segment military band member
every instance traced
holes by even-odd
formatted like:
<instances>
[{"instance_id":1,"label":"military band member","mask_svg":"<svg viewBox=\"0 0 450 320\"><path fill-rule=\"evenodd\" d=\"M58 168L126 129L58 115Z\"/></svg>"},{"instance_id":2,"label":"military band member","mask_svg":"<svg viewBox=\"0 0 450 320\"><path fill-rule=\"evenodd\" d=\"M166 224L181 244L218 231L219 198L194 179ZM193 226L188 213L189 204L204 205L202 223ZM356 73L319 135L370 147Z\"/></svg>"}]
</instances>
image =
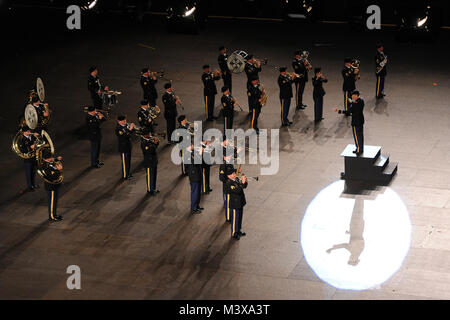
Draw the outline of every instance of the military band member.
<instances>
[{"instance_id":1,"label":"military band member","mask_svg":"<svg viewBox=\"0 0 450 320\"><path fill-rule=\"evenodd\" d=\"M160 192L156 187L157 173L157 166L158 162L156 150L159 144L158 140L150 135L151 132L149 128L144 128L142 132L141 141L141 147L144 157L143 165L146 171L146 179L147 193L151 195L155 195Z\"/></svg>"},{"instance_id":2,"label":"military band member","mask_svg":"<svg viewBox=\"0 0 450 320\"><path fill-rule=\"evenodd\" d=\"M63 167L61 163L56 163L49 149L44 149L42 152L43 163L42 170L46 178L50 181L57 181L61 175ZM57 214L58 194L61 183L55 183L55 184L45 181L45 188L47 193L48 201L48 205L49 221L55 222L63 220L63 217ZM63 157L57 157L57 160L61 161Z\"/></svg>"},{"instance_id":3,"label":"military band member","mask_svg":"<svg viewBox=\"0 0 450 320\"><path fill-rule=\"evenodd\" d=\"M38 133L40 134L42 130L48 131L47 130L47 125L43 123L44 119L48 117L49 117L49 113L46 111L44 106L48 106L48 103L42 104L38 96L33 96L31 102L31 103L34 107L37 113L38 117L38 122L36 127L33 131Z\"/></svg>"},{"instance_id":4,"label":"military band member","mask_svg":"<svg viewBox=\"0 0 450 320\"><path fill-rule=\"evenodd\" d=\"M303 95L306 83L308 80L308 74L307 61L301 58L301 51L295 51L295 57L292 63L293 68L295 73L301 75L301 77L296 77L294 80L296 91L296 109L305 109L306 105L303 104Z\"/></svg>"},{"instance_id":5,"label":"military band member","mask_svg":"<svg viewBox=\"0 0 450 320\"><path fill-rule=\"evenodd\" d=\"M224 119L224 132L222 133L226 134L226 130L229 129L233 129L234 109L234 108L237 104L237 103L233 98L231 95L230 90L227 86L223 86L221 90L223 94L222 99L221 97L222 108L222 112Z\"/></svg>"},{"instance_id":6,"label":"military band member","mask_svg":"<svg viewBox=\"0 0 450 320\"><path fill-rule=\"evenodd\" d=\"M384 53L384 48L382 44L378 44L377 47L377 52L375 56L376 78L377 76L376 91L376 99L380 99L384 97L386 95L383 93L384 89L384 85L385 79L387 72L387 65L386 67L387 58L385 54ZM385 65L379 65L383 63Z\"/></svg>"},{"instance_id":7,"label":"military band member","mask_svg":"<svg viewBox=\"0 0 450 320\"><path fill-rule=\"evenodd\" d=\"M202 148L198 149L200 150L195 149L193 144L185 150L189 155L191 164L187 164L187 166L191 190L191 213L196 214L200 213L204 208L200 207L201 192L202 174Z\"/></svg>"},{"instance_id":8,"label":"military band member","mask_svg":"<svg viewBox=\"0 0 450 320\"><path fill-rule=\"evenodd\" d=\"M106 119L102 113L96 111L95 106L90 106L86 117L86 121L88 132L88 136L91 143L91 167L96 168L100 168L105 163L99 161L99 157L101 145L101 141L102 137L100 125Z\"/></svg>"},{"instance_id":9,"label":"military band member","mask_svg":"<svg viewBox=\"0 0 450 320\"><path fill-rule=\"evenodd\" d=\"M18 145L19 149L22 153L29 153L33 152L36 148L36 141L39 134L37 133L32 134L30 129L26 124L22 128L22 132L23 134L19 141ZM28 159L24 159L25 172L27 185L27 191L34 191L38 187L35 183L35 179L37 168L37 163L36 158L34 156Z\"/></svg>"},{"instance_id":10,"label":"military band member","mask_svg":"<svg viewBox=\"0 0 450 320\"><path fill-rule=\"evenodd\" d=\"M360 96L360 92L356 90L352 92L351 99L349 99L349 107L348 111L333 109L339 113L346 113L352 116L352 123L351 121L353 135L356 149L352 152L358 156L364 152L364 135L363 130L364 122L364 116L363 112L364 106L364 100Z\"/></svg>"},{"instance_id":11,"label":"military band member","mask_svg":"<svg viewBox=\"0 0 450 320\"><path fill-rule=\"evenodd\" d=\"M325 90L323 88L323 83L329 82L328 81L323 75L321 71L321 67L314 69L315 76L312 78L312 82L314 87L313 91L314 107L315 122L318 122L324 119L323 116L323 98L325 94Z\"/></svg>"},{"instance_id":12,"label":"military band member","mask_svg":"<svg viewBox=\"0 0 450 320\"><path fill-rule=\"evenodd\" d=\"M103 109L103 101L101 96L101 92L105 90L109 90L108 86L103 86L100 84L100 80L98 76L98 71L97 67L94 66L89 69L90 74L88 78L88 89L90 93L93 102L93 106L99 109Z\"/></svg>"},{"instance_id":13,"label":"military band member","mask_svg":"<svg viewBox=\"0 0 450 320\"><path fill-rule=\"evenodd\" d=\"M210 170L211 164L207 164L209 163L205 160L205 155L210 153L209 149L210 143L210 141L203 141L201 142L202 154L202 191L204 194L208 194L212 191L213 191L210 187Z\"/></svg>"},{"instance_id":14,"label":"military band member","mask_svg":"<svg viewBox=\"0 0 450 320\"><path fill-rule=\"evenodd\" d=\"M142 129L143 128L148 128L153 135L154 131L154 126L153 119L151 116L150 110L149 101L145 99L141 101L141 105L139 109L137 114L138 122Z\"/></svg>"},{"instance_id":15,"label":"military band member","mask_svg":"<svg viewBox=\"0 0 450 320\"><path fill-rule=\"evenodd\" d=\"M183 176L187 176L187 167L185 161L185 149L184 151L181 147L180 149L181 165L181 175ZM188 122L186 116L184 115L180 115L177 120L179 124L179 129L183 129L188 130L189 128ZM178 142L181 143L183 140L183 136L181 135L180 134Z\"/></svg>"},{"instance_id":16,"label":"military band member","mask_svg":"<svg viewBox=\"0 0 450 320\"><path fill-rule=\"evenodd\" d=\"M218 57L218 62L222 76L224 86L229 88L231 94L232 88L232 73L229 69L227 63L228 56L227 54L227 50L228 49L223 46L219 47L219 49L220 53Z\"/></svg>"},{"instance_id":17,"label":"military band member","mask_svg":"<svg viewBox=\"0 0 450 320\"><path fill-rule=\"evenodd\" d=\"M243 214L243 209L246 203L244 191L248 184L247 182L247 178L244 174L240 179L237 177L236 170L230 167L228 167L226 173L228 179L225 185L225 189L226 193L230 195L229 202L229 208L232 213L231 224L231 236L238 241L241 237L246 235L246 233L241 231L242 226Z\"/></svg>"},{"instance_id":18,"label":"military band member","mask_svg":"<svg viewBox=\"0 0 450 320\"><path fill-rule=\"evenodd\" d=\"M278 84L280 88L280 92L281 114L281 120L282 126L289 126L293 123L288 120L289 111L292 95L293 97L292 91L292 87L293 77L288 76L286 71L288 67L279 67L280 74L278 80Z\"/></svg>"},{"instance_id":19,"label":"military band member","mask_svg":"<svg viewBox=\"0 0 450 320\"><path fill-rule=\"evenodd\" d=\"M344 64L345 64L344 68L342 71L343 81L344 103L344 110L348 112L348 103L349 99L351 96L351 94L356 88L355 84L357 76L357 70L351 67L351 59L349 58L345 58L344 60ZM344 113L345 117L346 116L350 115L348 113Z\"/></svg>"},{"instance_id":20,"label":"military band member","mask_svg":"<svg viewBox=\"0 0 450 320\"><path fill-rule=\"evenodd\" d=\"M260 62L255 60L252 54L247 55L247 62L246 62L244 70L247 76L247 93L249 93L249 88L251 87L252 83L252 79L256 77L258 79L259 79L259 75L258 75L262 70ZM248 95L249 110L249 114L253 113L252 112L252 107L250 99L250 96Z\"/></svg>"},{"instance_id":21,"label":"military band member","mask_svg":"<svg viewBox=\"0 0 450 320\"><path fill-rule=\"evenodd\" d=\"M122 180L130 180L132 177L130 169L131 159L132 144L131 143L131 134L135 131L135 127L134 123L128 124L125 115L119 115L117 119L118 123L115 130L115 133L118 139L118 150L120 154L121 158Z\"/></svg>"},{"instance_id":22,"label":"military band member","mask_svg":"<svg viewBox=\"0 0 450 320\"><path fill-rule=\"evenodd\" d=\"M219 170L219 179L222 183L223 187L222 192L223 190L223 197L225 212L225 221L228 223L232 222L231 221L231 216L229 207L230 195L226 193L226 187L225 189L226 184L228 181L228 177L226 173L227 171L234 170L233 159L233 155L227 155L226 152L226 148L224 148L223 153L223 163L220 165Z\"/></svg>"},{"instance_id":23,"label":"military band member","mask_svg":"<svg viewBox=\"0 0 450 320\"><path fill-rule=\"evenodd\" d=\"M210 66L206 64L201 68L203 68L202 81L204 85L204 94L206 121L212 121L217 117L214 117L214 110L215 96L217 92L216 86L214 81L220 80L220 75L210 72Z\"/></svg>"},{"instance_id":24,"label":"military band member","mask_svg":"<svg viewBox=\"0 0 450 320\"><path fill-rule=\"evenodd\" d=\"M172 134L176 127L176 119L178 114L177 109L177 103L179 103L173 92L172 83L167 83L164 85L165 91L162 97L162 100L164 104L164 116L166 120L167 128L167 135L168 143L171 144L177 143L174 141L172 141Z\"/></svg>"},{"instance_id":25,"label":"military band member","mask_svg":"<svg viewBox=\"0 0 450 320\"><path fill-rule=\"evenodd\" d=\"M262 91L258 79L254 77L251 82L251 86L249 87L248 92L252 112L251 123L251 128L255 130L257 134L259 134L258 121L262 106L261 101L262 95Z\"/></svg>"},{"instance_id":26,"label":"military band member","mask_svg":"<svg viewBox=\"0 0 450 320\"><path fill-rule=\"evenodd\" d=\"M143 99L148 101L150 106L153 107L156 105L157 93L155 86L156 82L158 81L156 76L155 75L150 73L150 71L148 67L142 69L142 73L140 81L141 86L143 90Z\"/></svg>"}]
</instances>

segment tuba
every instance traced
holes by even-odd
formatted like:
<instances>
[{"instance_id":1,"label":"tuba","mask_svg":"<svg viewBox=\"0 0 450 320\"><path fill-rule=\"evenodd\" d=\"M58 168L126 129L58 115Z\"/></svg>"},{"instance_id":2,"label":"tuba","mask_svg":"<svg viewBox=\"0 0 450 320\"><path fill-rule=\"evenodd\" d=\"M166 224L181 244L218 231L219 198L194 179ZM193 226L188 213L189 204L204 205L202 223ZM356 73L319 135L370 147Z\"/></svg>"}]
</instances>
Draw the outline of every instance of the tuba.
<instances>
[{"instance_id":1,"label":"tuba","mask_svg":"<svg viewBox=\"0 0 450 320\"><path fill-rule=\"evenodd\" d=\"M42 131L41 136L38 137L36 141L34 150L31 151L27 153L21 151L19 145L19 140L23 133L21 129L16 133L16 134L14 138L13 139L11 148L18 156L24 159L30 159L34 157L36 157L36 151L39 149L47 147L49 148L53 148L53 144L51 139L47 132L43 130Z\"/></svg>"},{"instance_id":2,"label":"tuba","mask_svg":"<svg viewBox=\"0 0 450 320\"><path fill-rule=\"evenodd\" d=\"M63 172L61 169L61 173L58 178L53 180L49 177L46 176L43 166L44 166L44 160L42 157L42 151L46 148L41 148L36 151L36 157L38 165L37 173L44 181L50 184L59 184L63 181L64 177ZM62 164L60 160L54 160L54 162L53 162L55 165ZM54 150L50 149L52 152L52 156L54 156Z\"/></svg>"}]
</instances>

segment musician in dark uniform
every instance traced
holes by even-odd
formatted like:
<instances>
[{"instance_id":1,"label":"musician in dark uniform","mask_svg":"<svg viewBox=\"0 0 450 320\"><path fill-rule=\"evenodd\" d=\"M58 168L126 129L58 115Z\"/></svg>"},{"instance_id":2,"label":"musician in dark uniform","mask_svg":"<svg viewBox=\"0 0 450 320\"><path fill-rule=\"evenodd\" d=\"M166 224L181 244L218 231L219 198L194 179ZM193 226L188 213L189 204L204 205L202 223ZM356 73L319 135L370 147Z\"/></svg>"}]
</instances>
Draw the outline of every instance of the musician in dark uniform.
<instances>
[{"instance_id":1,"label":"musician in dark uniform","mask_svg":"<svg viewBox=\"0 0 450 320\"><path fill-rule=\"evenodd\" d=\"M22 133L23 133L18 142L18 146L21 153L32 153L36 148L37 137L40 135L37 133L32 134L30 128L25 124L22 128ZM27 191L34 191L38 187L35 183L35 179L37 168L37 164L36 157L34 156L28 159L24 159L25 172L27 185Z\"/></svg>"},{"instance_id":2,"label":"musician in dark uniform","mask_svg":"<svg viewBox=\"0 0 450 320\"><path fill-rule=\"evenodd\" d=\"M234 109L235 105L237 104L236 102L231 95L230 89L226 86L224 86L221 90L223 94L221 98L222 108L222 112L224 119L224 134L226 134L226 129L233 129Z\"/></svg>"},{"instance_id":3,"label":"musician in dark uniform","mask_svg":"<svg viewBox=\"0 0 450 320\"><path fill-rule=\"evenodd\" d=\"M364 116L363 112L364 106L364 100L360 96L360 92L355 90L352 93L351 99L349 101L349 107L348 111L343 110L339 110L338 113L346 113L352 116L352 123L351 121L353 135L356 149L352 152L358 156L363 153L364 149L364 135L363 130L364 122ZM337 111L337 109L334 110Z\"/></svg>"},{"instance_id":4,"label":"musician in dark uniform","mask_svg":"<svg viewBox=\"0 0 450 320\"><path fill-rule=\"evenodd\" d=\"M154 134L154 126L153 119L151 116L150 110L149 101L145 99L141 101L141 105L139 109L137 114L138 122L142 129L143 128L148 128L150 133Z\"/></svg>"},{"instance_id":5,"label":"musician in dark uniform","mask_svg":"<svg viewBox=\"0 0 450 320\"><path fill-rule=\"evenodd\" d=\"M386 95L382 92L384 91L384 86L385 78L387 74L387 65L386 67L387 58L385 54L384 53L384 48L382 44L378 44L376 48L377 48L377 52L375 56L376 78L377 76L376 91L376 99L380 99L384 97ZM380 65L384 62L384 66Z\"/></svg>"},{"instance_id":6,"label":"musician in dark uniform","mask_svg":"<svg viewBox=\"0 0 450 320\"><path fill-rule=\"evenodd\" d=\"M247 62L246 62L244 70L247 76L247 89L249 108L249 114L253 113L252 112L252 107L250 99L249 90L252 84L252 79L256 77L256 79L259 79L259 72L261 72L262 71L261 64L255 60L252 54L247 55Z\"/></svg>"},{"instance_id":7,"label":"musician in dark uniform","mask_svg":"<svg viewBox=\"0 0 450 320\"><path fill-rule=\"evenodd\" d=\"M47 125L43 123L44 119L48 117L49 117L49 113L45 110L45 105L48 106L48 104L42 104L38 96L33 96L31 102L31 103L34 107L38 116L38 122L36 128L32 131L40 134L42 130L48 131L47 130Z\"/></svg>"},{"instance_id":8,"label":"musician in dark uniform","mask_svg":"<svg viewBox=\"0 0 450 320\"><path fill-rule=\"evenodd\" d=\"M262 96L262 92L258 79L254 77L253 79L252 77L251 85L248 89L249 98L252 112L251 123L251 128L255 130L259 136L258 120L261 110L262 106L261 101Z\"/></svg>"},{"instance_id":9,"label":"musician in dark uniform","mask_svg":"<svg viewBox=\"0 0 450 320\"><path fill-rule=\"evenodd\" d=\"M329 82L328 81L323 75L321 71L321 67L314 69L315 76L312 78L312 82L314 87L313 92L314 106L315 122L318 122L324 119L323 116L323 98L325 94L325 90L323 88L323 83Z\"/></svg>"},{"instance_id":10,"label":"musician in dark uniform","mask_svg":"<svg viewBox=\"0 0 450 320\"><path fill-rule=\"evenodd\" d=\"M181 147L180 149L181 165L181 172L182 176L187 176L187 169L185 161L185 149L184 151ZM185 115L180 115L177 120L179 124L179 125L178 129L182 129L189 130L189 126L187 122L187 119ZM182 135L179 135L178 143L181 143L183 140L184 139Z\"/></svg>"},{"instance_id":11,"label":"musician in dark uniform","mask_svg":"<svg viewBox=\"0 0 450 320\"><path fill-rule=\"evenodd\" d=\"M124 115L119 115L117 119L118 123L115 130L115 133L118 139L118 150L120 154L121 158L122 180L130 180L132 177L130 169L131 159L132 144L131 143L131 135L135 130L135 126L133 123L128 126L126 118Z\"/></svg>"},{"instance_id":12,"label":"musician in dark uniform","mask_svg":"<svg viewBox=\"0 0 450 320\"><path fill-rule=\"evenodd\" d=\"M155 195L160 192L156 187L157 173L157 166L158 162L156 150L160 142L157 139L150 136L151 130L147 127L142 130L141 143L141 148L143 153L144 159L143 164L146 171L146 181L147 193L151 195Z\"/></svg>"},{"instance_id":13,"label":"musician in dark uniform","mask_svg":"<svg viewBox=\"0 0 450 320\"><path fill-rule=\"evenodd\" d=\"M280 88L280 93L279 98L280 96L281 110L281 120L282 126L289 126L293 123L288 120L289 111L292 95L293 97L292 89L292 85L293 79L286 74L287 67L279 67L280 74L278 80L278 84Z\"/></svg>"},{"instance_id":14,"label":"musician in dark uniform","mask_svg":"<svg viewBox=\"0 0 450 320\"><path fill-rule=\"evenodd\" d=\"M155 86L157 82L157 78L154 74L150 74L150 71L148 67L142 69L142 73L140 81L141 86L143 90L143 99L148 101L151 107L155 107L156 103L157 96L157 92Z\"/></svg>"},{"instance_id":15,"label":"musician in dark uniform","mask_svg":"<svg viewBox=\"0 0 450 320\"><path fill-rule=\"evenodd\" d=\"M222 183L223 187L222 192L223 190L223 197L225 212L225 221L228 223L232 222L231 221L231 216L229 207L230 195L226 193L225 186L228 180L228 177L226 173L227 171L234 170L233 160L233 155L227 155L226 152L226 148L224 148L223 153L223 162L220 166L219 169L219 179Z\"/></svg>"},{"instance_id":16,"label":"musician in dark uniform","mask_svg":"<svg viewBox=\"0 0 450 320\"><path fill-rule=\"evenodd\" d=\"M212 121L217 117L214 117L214 110L215 96L217 92L216 86L214 81L220 80L220 76L214 74L210 72L210 65L203 65L203 73L201 78L204 85L204 96L206 115L206 121Z\"/></svg>"},{"instance_id":17,"label":"musician in dark uniform","mask_svg":"<svg viewBox=\"0 0 450 320\"><path fill-rule=\"evenodd\" d=\"M294 78L294 80L296 91L296 109L305 109L306 105L303 104L303 95L306 83L308 80L308 70L306 64L307 64L306 60L301 58L301 51L294 51L295 57L292 63L293 68L295 73L302 76Z\"/></svg>"},{"instance_id":18,"label":"musician in dark uniform","mask_svg":"<svg viewBox=\"0 0 450 320\"><path fill-rule=\"evenodd\" d=\"M218 62L220 69L222 73L222 77L224 85L224 86L229 88L231 94L232 88L232 73L229 69L227 63L228 56L226 51L228 49L223 46L222 46L218 48L220 53L218 57Z\"/></svg>"},{"instance_id":19,"label":"musician in dark uniform","mask_svg":"<svg viewBox=\"0 0 450 320\"><path fill-rule=\"evenodd\" d=\"M209 154L210 156L210 151L208 151L209 146L210 142L208 141L203 141L201 142L202 154L202 191L204 194L208 194L212 191L213 191L210 187L210 170L211 164L208 163L205 159L205 155Z\"/></svg>"},{"instance_id":20,"label":"musician in dark uniform","mask_svg":"<svg viewBox=\"0 0 450 320\"><path fill-rule=\"evenodd\" d=\"M229 208L232 213L231 224L231 236L238 241L241 237L246 235L246 233L241 231L242 226L243 214L243 209L246 203L244 191L248 184L247 181L247 177L244 175L239 179L236 174L236 169L228 167L226 173L228 179L225 185L225 189L226 193L230 196L229 201Z\"/></svg>"},{"instance_id":21,"label":"musician in dark uniform","mask_svg":"<svg viewBox=\"0 0 450 320\"><path fill-rule=\"evenodd\" d=\"M88 89L90 93L93 102L93 106L99 109L103 109L103 101L101 97L101 91L105 90L109 90L108 86L103 86L100 84L100 80L98 76L98 71L97 67L93 66L89 68L89 70L90 74L88 78Z\"/></svg>"},{"instance_id":22,"label":"musician in dark uniform","mask_svg":"<svg viewBox=\"0 0 450 320\"><path fill-rule=\"evenodd\" d=\"M344 68L342 71L343 80L344 104L344 110L348 112L348 102L352 92L356 89L355 83L356 81L356 76L357 72L356 69L352 68L351 65L351 59L349 58L345 58L344 60L344 64L345 64ZM346 116L350 115L348 113L344 113L345 117Z\"/></svg>"},{"instance_id":23,"label":"musician in dark uniform","mask_svg":"<svg viewBox=\"0 0 450 320\"><path fill-rule=\"evenodd\" d=\"M201 147L199 151L195 150L193 143L192 145L185 150L190 158L190 164L187 164L187 167L189 178L191 190L191 213L196 214L200 213L204 208L200 207L201 192L202 174L202 152Z\"/></svg>"},{"instance_id":24,"label":"musician in dark uniform","mask_svg":"<svg viewBox=\"0 0 450 320\"><path fill-rule=\"evenodd\" d=\"M176 127L176 119L178 114L177 109L177 104L179 102L172 91L172 87L171 83L167 83L164 85L165 91L162 97L162 100L164 104L164 116L166 120L167 128L167 135L168 143L171 144L177 143L171 139L172 134Z\"/></svg>"},{"instance_id":25,"label":"musician in dark uniform","mask_svg":"<svg viewBox=\"0 0 450 320\"><path fill-rule=\"evenodd\" d=\"M107 119L99 112L98 113L93 105L88 108L88 112L86 116L86 121L89 139L91 143L91 167L96 168L100 168L104 163L99 160L99 156L100 152L102 135L101 132L100 124Z\"/></svg>"},{"instance_id":26,"label":"musician in dark uniform","mask_svg":"<svg viewBox=\"0 0 450 320\"><path fill-rule=\"evenodd\" d=\"M49 149L43 149L42 154L43 164L41 169L46 179L55 183L50 183L45 180L45 188L47 193L48 201L48 205L49 221L55 222L63 220L63 217L57 214L58 195L61 182L56 183L61 176L63 167L61 163L56 163ZM63 157L57 157L57 160L61 161Z\"/></svg>"}]
</instances>

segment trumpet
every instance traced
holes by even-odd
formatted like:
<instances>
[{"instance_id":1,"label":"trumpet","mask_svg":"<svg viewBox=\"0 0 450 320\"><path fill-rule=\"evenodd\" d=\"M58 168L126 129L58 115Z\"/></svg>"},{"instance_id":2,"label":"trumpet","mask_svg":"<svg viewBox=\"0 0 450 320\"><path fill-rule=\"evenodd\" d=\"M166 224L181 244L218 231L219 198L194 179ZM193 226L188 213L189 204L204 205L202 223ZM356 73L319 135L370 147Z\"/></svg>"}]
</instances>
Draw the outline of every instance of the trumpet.
<instances>
[{"instance_id":1,"label":"trumpet","mask_svg":"<svg viewBox=\"0 0 450 320\"><path fill-rule=\"evenodd\" d=\"M242 172L242 168L240 163L238 166L237 173L237 177L239 181L240 184L242 184L241 177L246 175ZM259 177L257 176L255 177L246 177L254 180L256 181L259 181Z\"/></svg>"},{"instance_id":2,"label":"trumpet","mask_svg":"<svg viewBox=\"0 0 450 320\"><path fill-rule=\"evenodd\" d=\"M161 71L153 72L155 71L150 72L150 76L154 77L152 76L154 76L160 79L162 79L164 77L165 73L164 69L159 70Z\"/></svg>"},{"instance_id":3,"label":"trumpet","mask_svg":"<svg viewBox=\"0 0 450 320\"><path fill-rule=\"evenodd\" d=\"M261 60L262 59L253 58L254 62L255 61L254 65L259 66L257 67L265 65L268 63L268 58L265 58Z\"/></svg>"},{"instance_id":4,"label":"trumpet","mask_svg":"<svg viewBox=\"0 0 450 320\"><path fill-rule=\"evenodd\" d=\"M215 77L221 76L222 74L223 73L219 70L218 69L214 70L211 74Z\"/></svg>"},{"instance_id":5,"label":"trumpet","mask_svg":"<svg viewBox=\"0 0 450 320\"><path fill-rule=\"evenodd\" d=\"M294 72L287 72L286 74L292 79L298 78L302 78L303 76L303 74L298 74Z\"/></svg>"}]
</instances>

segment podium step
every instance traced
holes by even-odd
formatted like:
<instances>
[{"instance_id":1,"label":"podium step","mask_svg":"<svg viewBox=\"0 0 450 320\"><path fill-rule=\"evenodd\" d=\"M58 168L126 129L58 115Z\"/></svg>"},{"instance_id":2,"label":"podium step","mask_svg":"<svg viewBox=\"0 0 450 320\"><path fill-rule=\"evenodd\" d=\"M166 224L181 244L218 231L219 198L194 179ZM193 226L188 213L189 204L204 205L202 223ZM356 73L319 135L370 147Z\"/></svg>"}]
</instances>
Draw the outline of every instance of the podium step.
<instances>
[{"instance_id":1,"label":"podium step","mask_svg":"<svg viewBox=\"0 0 450 320\"><path fill-rule=\"evenodd\" d=\"M389 163L389 155L385 155L381 154L380 155L375 162L374 165L375 166L379 168L382 173L388 165Z\"/></svg>"}]
</instances>

